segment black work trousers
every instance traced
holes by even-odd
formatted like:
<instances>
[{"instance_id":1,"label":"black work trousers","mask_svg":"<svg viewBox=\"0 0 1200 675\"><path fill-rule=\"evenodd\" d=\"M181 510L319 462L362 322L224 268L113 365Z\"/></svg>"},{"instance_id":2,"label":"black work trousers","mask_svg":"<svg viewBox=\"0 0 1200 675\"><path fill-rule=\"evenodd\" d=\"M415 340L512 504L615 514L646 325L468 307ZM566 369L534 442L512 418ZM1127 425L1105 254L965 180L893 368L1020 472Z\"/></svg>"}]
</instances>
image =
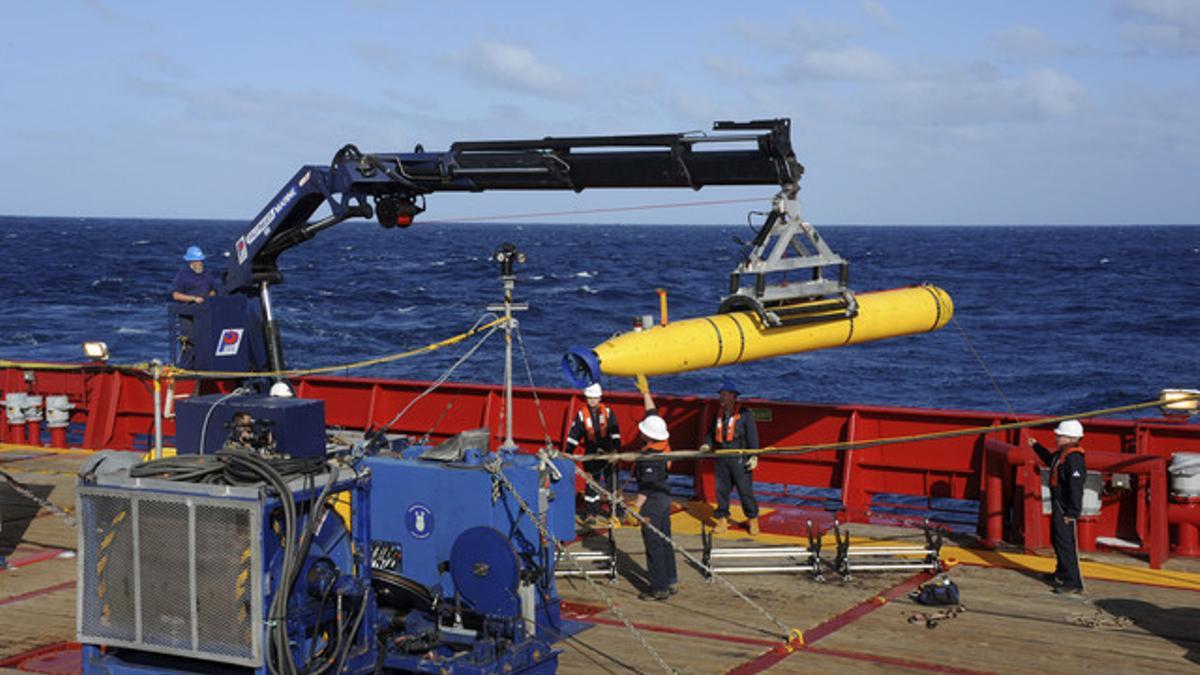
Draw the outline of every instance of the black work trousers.
<instances>
[{"instance_id":1,"label":"black work trousers","mask_svg":"<svg viewBox=\"0 0 1200 675\"><path fill-rule=\"evenodd\" d=\"M1055 575L1065 588L1082 589L1083 585L1079 566L1077 544L1077 522L1066 522L1064 514L1056 502L1052 507L1051 524L1051 538L1057 561Z\"/></svg>"},{"instance_id":2,"label":"black work trousers","mask_svg":"<svg viewBox=\"0 0 1200 675\"><path fill-rule=\"evenodd\" d=\"M671 585L677 583L677 575L675 554L670 542L654 533L647 527L642 527L642 535L647 557L647 569L651 592L658 593L668 591ZM651 493L639 512L652 526L662 532L667 538L671 537L670 509L671 503L669 495L661 493Z\"/></svg>"},{"instance_id":3,"label":"black work trousers","mask_svg":"<svg viewBox=\"0 0 1200 675\"><path fill-rule=\"evenodd\" d=\"M741 504L747 518L758 518L758 505L753 493L752 472L745 467L745 458L739 457L722 457L714 460L714 470L717 498L717 508L714 513L715 518L728 518L730 514L729 501L731 490L736 487Z\"/></svg>"},{"instance_id":4,"label":"black work trousers","mask_svg":"<svg viewBox=\"0 0 1200 675\"><path fill-rule=\"evenodd\" d=\"M621 495L616 492L616 464L605 461L592 461L583 463L583 467L600 486L620 499ZM584 515L589 517L603 515L603 505L606 499L589 484L586 484L584 494ZM617 509L616 517L622 516L621 509Z\"/></svg>"}]
</instances>

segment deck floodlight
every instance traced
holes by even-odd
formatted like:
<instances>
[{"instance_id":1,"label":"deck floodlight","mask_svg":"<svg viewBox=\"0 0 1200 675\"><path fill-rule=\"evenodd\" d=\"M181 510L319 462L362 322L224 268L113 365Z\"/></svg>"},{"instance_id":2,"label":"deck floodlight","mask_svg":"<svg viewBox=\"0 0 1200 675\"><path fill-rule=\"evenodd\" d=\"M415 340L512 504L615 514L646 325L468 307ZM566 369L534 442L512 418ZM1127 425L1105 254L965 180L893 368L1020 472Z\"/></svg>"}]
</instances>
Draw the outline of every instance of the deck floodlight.
<instances>
[{"instance_id":1,"label":"deck floodlight","mask_svg":"<svg viewBox=\"0 0 1200 675\"><path fill-rule=\"evenodd\" d=\"M1160 407L1165 416L1186 417L1200 413L1200 389L1163 389L1159 398L1165 402Z\"/></svg>"},{"instance_id":2,"label":"deck floodlight","mask_svg":"<svg viewBox=\"0 0 1200 675\"><path fill-rule=\"evenodd\" d=\"M94 342L87 342L83 343L83 353L90 359L99 362L104 362L109 359L110 353L106 343L98 341Z\"/></svg>"}]
</instances>

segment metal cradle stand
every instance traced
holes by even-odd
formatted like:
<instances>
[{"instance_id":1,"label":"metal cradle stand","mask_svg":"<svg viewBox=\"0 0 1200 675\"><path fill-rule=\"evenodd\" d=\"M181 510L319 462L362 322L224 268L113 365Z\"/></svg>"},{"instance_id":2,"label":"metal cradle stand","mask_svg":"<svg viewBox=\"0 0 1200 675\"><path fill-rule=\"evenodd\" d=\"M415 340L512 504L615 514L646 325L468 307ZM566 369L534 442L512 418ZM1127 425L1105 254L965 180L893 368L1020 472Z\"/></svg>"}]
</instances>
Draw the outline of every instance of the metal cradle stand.
<instances>
[{"instance_id":1,"label":"metal cradle stand","mask_svg":"<svg viewBox=\"0 0 1200 675\"><path fill-rule=\"evenodd\" d=\"M556 578L605 576L612 585L618 581L617 569L616 546L613 532L614 528L610 527L607 532L607 542L606 551L565 551L558 554L554 567Z\"/></svg>"},{"instance_id":2,"label":"metal cradle stand","mask_svg":"<svg viewBox=\"0 0 1200 675\"><path fill-rule=\"evenodd\" d=\"M942 532L926 523L923 528L925 545L878 545L850 546L850 531L835 521L833 528L836 550L833 562L827 562L822 557L822 533L808 520L807 525L808 546L772 546L716 548L711 530L703 526L701 533L703 548L702 562L706 579L711 582L714 573L733 574L809 572L815 581L825 581L825 569L832 569L842 577L843 581L849 581L855 572L884 571L927 570L937 574L945 570L941 560Z\"/></svg>"},{"instance_id":3,"label":"metal cradle stand","mask_svg":"<svg viewBox=\"0 0 1200 675\"><path fill-rule=\"evenodd\" d=\"M821 556L821 533L815 529L812 521L807 521L808 546L779 546L745 547L718 549L714 547L713 532L703 525L701 533L703 547L702 562L706 579L711 583L713 573L734 574L795 572L809 571L817 581L824 581L824 562Z\"/></svg>"},{"instance_id":4,"label":"metal cradle stand","mask_svg":"<svg viewBox=\"0 0 1200 675\"><path fill-rule=\"evenodd\" d=\"M920 545L851 546L849 529L843 529L836 521L833 530L837 544L834 568L846 581L850 580L854 572L869 571L925 570L935 573L943 572L944 566L940 558L940 551L942 544L942 531L931 527L926 520L923 529L926 544Z\"/></svg>"}]
</instances>

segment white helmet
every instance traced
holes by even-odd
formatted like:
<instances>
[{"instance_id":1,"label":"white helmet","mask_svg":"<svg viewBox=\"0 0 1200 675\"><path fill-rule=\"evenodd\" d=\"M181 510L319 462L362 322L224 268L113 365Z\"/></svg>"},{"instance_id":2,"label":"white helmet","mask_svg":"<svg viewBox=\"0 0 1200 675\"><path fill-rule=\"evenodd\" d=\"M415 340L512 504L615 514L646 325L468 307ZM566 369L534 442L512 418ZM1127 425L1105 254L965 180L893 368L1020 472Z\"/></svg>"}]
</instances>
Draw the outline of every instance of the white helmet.
<instances>
[{"instance_id":1,"label":"white helmet","mask_svg":"<svg viewBox=\"0 0 1200 675\"><path fill-rule=\"evenodd\" d=\"M1055 435L1073 438L1080 439L1084 436L1084 432L1082 424L1077 420L1072 419L1062 421L1054 430Z\"/></svg>"},{"instance_id":2,"label":"white helmet","mask_svg":"<svg viewBox=\"0 0 1200 675\"><path fill-rule=\"evenodd\" d=\"M588 398L600 398L602 395L602 386L598 383L592 383L583 389L584 396Z\"/></svg>"},{"instance_id":3,"label":"white helmet","mask_svg":"<svg viewBox=\"0 0 1200 675\"><path fill-rule=\"evenodd\" d=\"M647 437L654 441L665 441L669 439L669 432L665 420L661 417L657 415L649 415L638 424L639 431Z\"/></svg>"}]
</instances>

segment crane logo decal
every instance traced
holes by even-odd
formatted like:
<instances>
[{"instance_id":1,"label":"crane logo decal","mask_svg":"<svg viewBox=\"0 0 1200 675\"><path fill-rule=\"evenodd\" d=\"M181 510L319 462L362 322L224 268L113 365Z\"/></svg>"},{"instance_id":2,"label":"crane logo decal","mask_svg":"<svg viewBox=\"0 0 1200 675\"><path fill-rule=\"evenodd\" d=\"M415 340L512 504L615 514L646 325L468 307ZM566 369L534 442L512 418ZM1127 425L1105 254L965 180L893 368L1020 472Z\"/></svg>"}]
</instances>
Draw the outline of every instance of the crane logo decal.
<instances>
[{"instance_id":1,"label":"crane logo decal","mask_svg":"<svg viewBox=\"0 0 1200 675\"><path fill-rule=\"evenodd\" d=\"M238 239L235 245L237 256L237 260L239 264L244 263L248 255L247 244L244 236Z\"/></svg>"},{"instance_id":2,"label":"crane logo decal","mask_svg":"<svg viewBox=\"0 0 1200 675\"><path fill-rule=\"evenodd\" d=\"M239 349L243 337L244 329L240 328L227 328L222 331L218 344L215 355L219 357L236 355Z\"/></svg>"},{"instance_id":3,"label":"crane logo decal","mask_svg":"<svg viewBox=\"0 0 1200 675\"><path fill-rule=\"evenodd\" d=\"M432 534L434 527L434 515L430 507L422 503L415 503L408 508L405 515L406 526L409 533L414 539L426 539Z\"/></svg>"}]
</instances>

